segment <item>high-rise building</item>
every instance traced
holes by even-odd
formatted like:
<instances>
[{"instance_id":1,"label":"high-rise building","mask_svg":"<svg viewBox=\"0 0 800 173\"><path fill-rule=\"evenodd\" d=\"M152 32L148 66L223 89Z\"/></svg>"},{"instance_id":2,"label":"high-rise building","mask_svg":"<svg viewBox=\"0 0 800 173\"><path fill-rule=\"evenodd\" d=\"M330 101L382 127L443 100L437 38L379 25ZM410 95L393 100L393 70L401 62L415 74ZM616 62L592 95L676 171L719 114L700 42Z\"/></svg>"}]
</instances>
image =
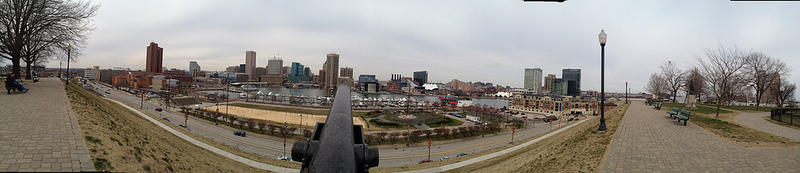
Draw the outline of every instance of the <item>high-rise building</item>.
<instances>
[{"instance_id":1,"label":"high-rise building","mask_svg":"<svg viewBox=\"0 0 800 173\"><path fill-rule=\"evenodd\" d=\"M236 73L246 73L246 64L240 64L238 69L240 70Z\"/></svg>"},{"instance_id":2,"label":"high-rise building","mask_svg":"<svg viewBox=\"0 0 800 173\"><path fill-rule=\"evenodd\" d=\"M353 76L353 68L347 67L343 67L342 69L341 67L340 74L341 76L339 77L347 78L351 78L352 80Z\"/></svg>"},{"instance_id":3,"label":"high-rise building","mask_svg":"<svg viewBox=\"0 0 800 173\"><path fill-rule=\"evenodd\" d=\"M283 60L276 57L272 57L274 58L270 60L268 60L267 71L268 71L267 75L281 75L282 73Z\"/></svg>"},{"instance_id":4,"label":"high-rise building","mask_svg":"<svg viewBox=\"0 0 800 173\"><path fill-rule=\"evenodd\" d=\"M548 91L549 93L553 93L553 83L556 77L557 76L553 74L549 74L545 77L544 82L544 90Z\"/></svg>"},{"instance_id":5,"label":"high-rise building","mask_svg":"<svg viewBox=\"0 0 800 173\"><path fill-rule=\"evenodd\" d=\"M427 71L417 71L413 73L413 81L419 85L421 86L427 83L428 75Z\"/></svg>"},{"instance_id":6,"label":"high-rise building","mask_svg":"<svg viewBox=\"0 0 800 173\"><path fill-rule=\"evenodd\" d=\"M303 65L297 62L292 62L291 71L291 73L289 77L289 81L294 83L301 82L309 81L311 79L310 78L305 71L306 67Z\"/></svg>"},{"instance_id":7,"label":"high-rise building","mask_svg":"<svg viewBox=\"0 0 800 173\"><path fill-rule=\"evenodd\" d=\"M196 61L190 61L189 64L189 71L191 76L194 77L198 77L200 73L201 69L199 65Z\"/></svg>"},{"instance_id":8,"label":"high-rise building","mask_svg":"<svg viewBox=\"0 0 800 173\"><path fill-rule=\"evenodd\" d=\"M326 87L324 88L331 90L335 90L338 84L339 60L339 55L334 53L329 53L331 54L327 54L326 61L326 83L325 81Z\"/></svg>"},{"instance_id":9,"label":"high-rise building","mask_svg":"<svg viewBox=\"0 0 800 173\"><path fill-rule=\"evenodd\" d=\"M322 86L325 86L326 78L326 70L319 70L319 74L318 74L319 76L317 80L318 80L317 83Z\"/></svg>"},{"instance_id":10,"label":"high-rise building","mask_svg":"<svg viewBox=\"0 0 800 173\"><path fill-rule=\"evenodd\" d=\"M541 93L542 81L542 70L539 68L526 68L525 70L524 83L524 89L540 94Z\"/></svg>"},{"instance_id":11,"label":"high-rise building","mask_svg":"<svg viewBox=\"0 0 800 173\"><path fill-rule=\"evenodd\" d=\"M240 66L229 66L226 68L226 72L231 73L240 73Z\"/></svg>"},{"instance_id":12,"label":"high-rise building","mask_svg":"<svg viewBox=\"0 0 800 173\"><path fill-rule=\"evenodd\" d=\"M289 66L283 66L283 70L282 71L284 76L289 76L291 73L291 67Z\"/></svg>"},{"instance_id":13,"label":"high-rise building","mask_svg":"<svg viewBox=\"0 0 800 173\"><path fill-rule=\"evenodd\" d=\"M391 74L391 81L400 81L402 77L400 74Z\"/></svg>"},{"instance_id":14,"label":"high-rise building","mask_svg":"<svg viewBox=\"0 0 800 173\"><path fill-rule=\"evenodd\" d=\"M575 96L579 96L581 93L580 83L581 79L581 70L579 69L563 69L562 72L562 78L567 84L567 95Z\"/></svg>"},{"instance_id":15,"label":"high-rise building","mask_svg":"<svg viewBox=\"0 0 800 173\"><path fill-rule=\"evenodd\" d=\"M255 81L257 76L256 73L256 52L254 51L246 51L245 71L245 72L248 76L250 81Z\"/></svg>"},{"instance_id":16,"label":"high-rise building","mask_svg":"<svg viewBox=\"0 0 800 173\"><path fill-rule=\"evenodd\" d=\"M161 73L162 71L163 52L163 48L159 47L157 43L153 42L152 41L148 47L147 46L146 65L146 72L157 73Z\"/></svg>"}]
</instances>

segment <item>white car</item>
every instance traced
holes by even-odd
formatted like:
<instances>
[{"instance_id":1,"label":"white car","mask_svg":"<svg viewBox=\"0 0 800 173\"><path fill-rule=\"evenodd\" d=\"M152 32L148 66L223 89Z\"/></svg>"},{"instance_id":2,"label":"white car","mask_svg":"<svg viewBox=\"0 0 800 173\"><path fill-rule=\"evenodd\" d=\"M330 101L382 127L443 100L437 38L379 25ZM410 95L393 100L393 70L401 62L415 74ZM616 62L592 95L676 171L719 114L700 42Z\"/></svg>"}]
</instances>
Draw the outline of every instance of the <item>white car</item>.
<instances>
[{"instance_id":1,"label":"white car","mask_svg":"<svg viewBox=\"0 0 800 173\"><path fill-rule=\"evenodd\" d=\"M443 160L441 161L446 160L451 158L447 156L446 156L444 157L443 157L439 160Z\"/></svg>"},{"instance_id":2,"label":"white car","mask_svg":"<svg viewBox=\"0 0 800 173\"><path fill-rule=\"evenodd\" d=\"M289 157L285 156L280 156L276 159L287 161L291 161L293 160Z\"/></svg>"}]
</instances>

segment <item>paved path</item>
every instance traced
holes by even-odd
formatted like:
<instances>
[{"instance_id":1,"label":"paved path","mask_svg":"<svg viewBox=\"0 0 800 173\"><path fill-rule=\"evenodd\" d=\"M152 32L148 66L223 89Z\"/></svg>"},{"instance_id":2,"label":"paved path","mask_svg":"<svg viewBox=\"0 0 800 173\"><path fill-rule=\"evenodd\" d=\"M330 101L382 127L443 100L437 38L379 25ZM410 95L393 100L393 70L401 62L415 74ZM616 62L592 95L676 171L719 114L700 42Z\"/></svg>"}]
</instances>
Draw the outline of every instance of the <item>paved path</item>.
<instances>
[{"instance_id":1,"label":"paved path","mask_svg":"<svg viewBox=\"0 0 800 173\"><path fill-rule=\"evenodd\" d=\"M4 91L0 96L0 143L0 172L27 172L40 171L48 172L52 171L61 172L93 171L95 170L84 141L83 136L76 119L69 105L63 85L58 78L41 78L41 82L36 83L28 82L25 87L30 90L26 93L13 93L8 95Z\"/></svg>"},{"instance_id":2,"label":"paved path","mask_svg":"<svg viewBox=\"0 0 800 173\"><path fill-rule=\"evenodd\" d=\"M733 110L729 110L741 113L741 114L734 117L735 121L750 128L751 128L768 133L779 136L791 139L796 141L800 141L800 130L782 126L768 121L763 118L770 116L770 112L762 112L756 113L744 112Z\"/></svg>"},{"instance_id":3,"label":"paved path","mask_svg":"<svg viewBox=\"0 0 800 173\"><path fill-rule=\"evenodd\" d=\"M635 101L628 109L620 127L612 140L609 151L602 164L602 172L796 172L800 163L800 147L786 148L775 148L743 147L721 138L694 124L690 120L687 126L672 119L663 110L656 110L640 101Z\"/></svg>"}]
</instances>

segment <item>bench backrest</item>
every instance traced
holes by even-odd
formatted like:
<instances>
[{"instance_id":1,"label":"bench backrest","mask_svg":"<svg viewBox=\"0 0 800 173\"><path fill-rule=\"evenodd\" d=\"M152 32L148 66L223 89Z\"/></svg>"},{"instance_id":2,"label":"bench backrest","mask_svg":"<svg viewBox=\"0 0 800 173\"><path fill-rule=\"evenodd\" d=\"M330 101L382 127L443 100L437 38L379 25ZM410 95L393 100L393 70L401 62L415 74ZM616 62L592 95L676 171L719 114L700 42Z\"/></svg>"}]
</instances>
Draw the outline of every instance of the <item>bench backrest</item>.
<instances>
[{"instance_id":1,"label":"bench backrest","mask_svg":"<svg viewBox=\"0 0 800 173\"><path fill-rule=\"evenodd\" d=\"M680 109L676 107L673 107L672 110L674 112L678 112Z\"/></svg>"},{"instance_id":2,"label":"bench backrest","mask_svg":"<svg viewBox=\"0 0 800 173\"><path fill-rule=\"evenodd\" d=\"M686 116L688 118L689 117L691 112L687 110L681 110L680 114Z\"/></svg>"}]
</instances>

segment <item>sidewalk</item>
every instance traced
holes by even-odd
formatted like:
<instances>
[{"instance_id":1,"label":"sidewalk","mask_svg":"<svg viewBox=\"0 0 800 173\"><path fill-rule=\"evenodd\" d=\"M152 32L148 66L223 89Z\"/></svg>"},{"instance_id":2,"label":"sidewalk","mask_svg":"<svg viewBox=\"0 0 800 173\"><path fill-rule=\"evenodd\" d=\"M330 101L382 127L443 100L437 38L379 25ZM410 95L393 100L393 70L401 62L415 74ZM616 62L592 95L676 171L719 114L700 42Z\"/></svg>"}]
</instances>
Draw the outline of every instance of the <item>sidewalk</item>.
<instances>
[{"instance_id":1,"label":"sidewalk","mask_svg":"<svg viewBox=\"0 0 800 173\"><path fill-rule=\"evenodd\" d=\"M13 93L8 96L5 92L0 95L0 145L0 172L42 172L62 172L95 171L80 129L70 107L62 82L56 78L41 78L40 82L36 83L28 82L25 87L30 90L26 93Z\"/></svg>"},{"instance_id":2,"label":"sidewalk","mask_svg":"<svg viewBox=\"0 0 800 173\"><path fill-rule=\"evenodd\" d=\"M800 165L800 147L786 148L771 148L743 147L721 138L690 122L686 126L668 117L664 110L657 110L650 106L646 106L642 101L635 101L629 108L617 132L611 142L610 149L603 162L602 172L793 172L797 171L796 165Z\"/></svg>"}]
</instances>

